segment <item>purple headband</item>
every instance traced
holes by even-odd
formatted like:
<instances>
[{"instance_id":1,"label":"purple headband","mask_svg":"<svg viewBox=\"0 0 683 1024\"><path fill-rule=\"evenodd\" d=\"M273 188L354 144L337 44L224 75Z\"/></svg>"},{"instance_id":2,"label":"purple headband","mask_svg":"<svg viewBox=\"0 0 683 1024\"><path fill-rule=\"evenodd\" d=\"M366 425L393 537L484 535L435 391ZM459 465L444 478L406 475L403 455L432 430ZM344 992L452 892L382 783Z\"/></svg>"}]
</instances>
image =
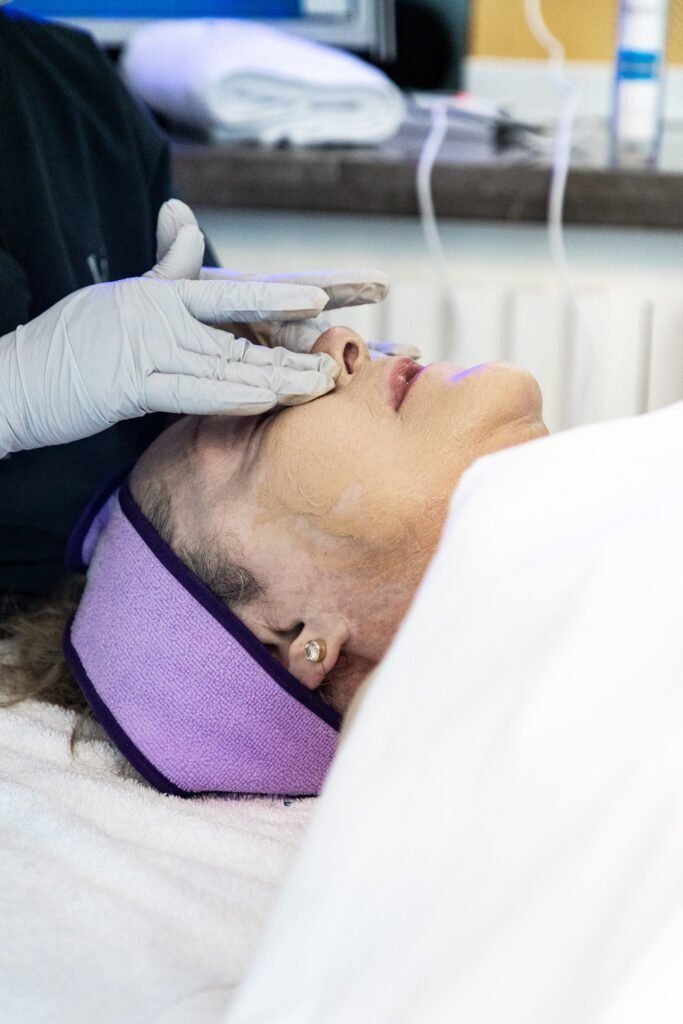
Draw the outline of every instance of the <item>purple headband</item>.
<instances>
[{"instance_id":1,"label":"purple headband","mask_svg":"<svg viewBox=\"0 0 683 1024\"><path fill-rule=\"evenodd\" d=\"M337 747L340 716L278 663L253 633L184 565L149 522L129 492L127 468L90 502L72 535L67 552L67 566L74 571L87 571L87 583L81 602L63 637L66 659L93 712L110 737L139 773L159 791L184 796L207 792L298 796L318 794Z\"/></svg>"}]
</instances>

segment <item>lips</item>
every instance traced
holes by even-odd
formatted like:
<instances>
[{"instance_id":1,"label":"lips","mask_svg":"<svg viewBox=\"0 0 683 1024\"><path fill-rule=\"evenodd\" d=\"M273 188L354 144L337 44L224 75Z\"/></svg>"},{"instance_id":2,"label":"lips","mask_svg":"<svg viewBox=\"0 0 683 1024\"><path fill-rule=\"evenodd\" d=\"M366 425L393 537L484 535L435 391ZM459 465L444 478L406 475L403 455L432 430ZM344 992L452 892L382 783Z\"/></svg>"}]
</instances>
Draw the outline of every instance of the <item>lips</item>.
<instances>
[{"instance_id":1,"label":"lips","mask_svg":"<svg viewBox=\"0 0 683 1024\"><path fill-rule=\"evenodd\" d=\"M424 367L409 358L403 358L392 360L392 364L388 379L388 402L395 411L399 409L412 382Z\"/></svg>"}]
</instances>

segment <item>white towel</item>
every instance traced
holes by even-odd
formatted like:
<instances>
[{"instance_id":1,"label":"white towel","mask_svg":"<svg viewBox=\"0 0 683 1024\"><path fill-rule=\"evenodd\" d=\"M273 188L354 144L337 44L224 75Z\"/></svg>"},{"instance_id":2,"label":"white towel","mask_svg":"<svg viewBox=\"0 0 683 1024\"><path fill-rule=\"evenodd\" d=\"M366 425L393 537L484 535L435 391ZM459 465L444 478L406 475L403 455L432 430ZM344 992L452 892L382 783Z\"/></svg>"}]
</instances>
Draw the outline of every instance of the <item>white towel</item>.
<instances>
[{"instance_id":1,"label":"white towel","mask_svg":"<svg viewBox=\"0 0 683 1024\"><path fill-rule=\"evenodd\" d=\"M295 144L373 144L394 136L404 117L405 108L402 94L383 73L354 56L257 23L226 19L214 21L197 20L158 22L142 28L129 40L121 61L125 80L153 109L177 121L196 128L211 130L216 137L253 139L270 144L286 141Z\"/></svg>"},{"instance_id":2,"label":"white towel","mask_svg":"<svg viewBox=\"0 0 683 1024\"><path fill-rule=\"evenodd\" d=\"M225 1021L236 1024L681 1024L683 1015L683 402L647 416L580 428L484 458L468 471L457 488L443 540L423 586L337 757L297 861L282 891L251 972Z\"/></svg>"},{"instance_id":3,"label":"white towel","mask_svg":"<svg viewBox=\"0 0 683 1024\"><path fill-rule=\"evenodd\" d=\"M188 800L160 795L140 782L113 774L118 757L102 739L85 740L75 761L69 756L68 743L75 715L54 707L31 702L0 711L0 1019L6 1024L200 1024L218 1019L244 972L274 894L305 829L313 801L234 800L215 798Z\"/></svg>"}]
</instances>

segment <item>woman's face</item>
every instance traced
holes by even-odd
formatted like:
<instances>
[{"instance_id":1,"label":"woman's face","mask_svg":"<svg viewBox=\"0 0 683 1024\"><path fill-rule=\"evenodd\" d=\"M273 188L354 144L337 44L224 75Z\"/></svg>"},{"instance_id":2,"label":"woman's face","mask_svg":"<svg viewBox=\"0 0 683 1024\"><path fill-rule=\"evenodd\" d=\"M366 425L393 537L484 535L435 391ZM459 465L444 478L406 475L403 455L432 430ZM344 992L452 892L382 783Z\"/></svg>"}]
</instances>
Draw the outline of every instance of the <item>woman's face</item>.
<instances>
[{"instance_id":1,"label":"woman's face","mask_svg":"<svg viewBox=\"0 0 683 1024\"><path fill-rule=\"evenodd\" d=\"M384 654L409 605L438 542L452 493L464 469L482 455L545 435L540 389L532 375L510 364L492 363L466 369L442 362L423 368L409 360L387 359L372 361L361 338L348 328L334 328L322 334L313 351L330 353L341 366L336 389L320 399L256 418L191 418L184 428L194 434L196 457L191 490L204 489L211 522L206 536L249 567L265 586L263 597L237 613L306 686L317 687L334 668L335 687L328 698L342 711L358 686ZM309 639L323 639L328 647L324 665L307 663L303 648Z\"/></svg>"}]
</instances>

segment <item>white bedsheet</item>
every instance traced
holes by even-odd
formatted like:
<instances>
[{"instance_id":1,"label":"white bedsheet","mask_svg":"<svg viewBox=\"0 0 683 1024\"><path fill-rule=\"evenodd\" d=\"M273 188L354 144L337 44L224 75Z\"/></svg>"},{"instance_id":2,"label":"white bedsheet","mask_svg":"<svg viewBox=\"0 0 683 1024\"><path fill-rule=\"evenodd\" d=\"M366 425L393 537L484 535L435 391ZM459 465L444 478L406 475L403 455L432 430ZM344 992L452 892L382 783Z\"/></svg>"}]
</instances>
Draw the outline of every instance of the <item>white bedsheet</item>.
<instances>
[{"instance_id":1,"label":"white bedsheet","mask_svg":"<svg viewBox=\"0 0 683 1024\"><path fill-rule=\"evenodd\" d=\"M219 1018L244 972L273 897L306 826L313 801L227 800L214 798L189 801L160 795L136 781L112 775L112 751L102 740L87 740L74 763L67 751L73 716L59 709L32 703L0 711L0 1020L5 1024L194 1024Z\"/></svg>"},{"instance_id":2,"label":"white bedsheet","mask_svg":"<svg viewBox=\"0 0 683 1024\"><path fill-rule=\"evenodd\" d=\"M282 891L247 980L226 1018L232 1024L635 1024L683 1021L683 403L651 415L574 430L481 460L462 478L437 558L338 756L291 875Z\"/></svg>"}]
</instances>

